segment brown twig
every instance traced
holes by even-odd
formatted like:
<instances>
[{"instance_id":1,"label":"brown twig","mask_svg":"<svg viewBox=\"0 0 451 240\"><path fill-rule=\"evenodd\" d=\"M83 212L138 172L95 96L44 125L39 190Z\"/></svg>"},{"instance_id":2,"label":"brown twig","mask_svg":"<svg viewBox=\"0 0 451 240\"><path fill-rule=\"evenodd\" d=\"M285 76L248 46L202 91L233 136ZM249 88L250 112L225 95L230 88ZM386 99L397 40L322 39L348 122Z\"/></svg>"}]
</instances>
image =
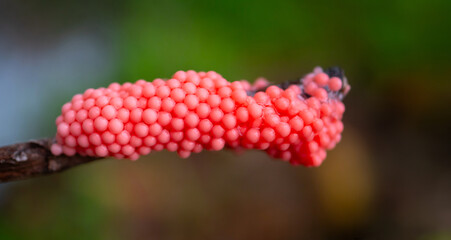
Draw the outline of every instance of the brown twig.
<instances>
[{"instance_id":1,"label":"brown twig","mask_svg":"<svg viewBox=\"0 0 451 240\"><path fill-rule=\"evenodd\" d=\"M85 157L78 155L70 157L64 155L58 156L53 155L50 150L50 146L54 141L54 139L42 139L40 140L35 140L2 147L0 147L0 183L33 177L43 175L59 172L69 168L96 160L102 159L103 158L89 157ZM338 92L338 96L341 100L346 94L349 89L343 70L337 66L324 70L331 77L336 76L342 78L344 82L343 88ZM276 85L284 89L288 88L291 84L299 85L302 78L297 79L299 80L285 82L278 85ZM266 88L254 90L247 93L252 96L258 91L264 91Z\"/></svg>"},{"instance_id":2,"label":"brown twig","mask_svg":"<svg viewBox=\"0 0 451 240\"><path fill-rule=\"evenodd\" d=\"M56 173L75 166L97 160L102 158L88 157L77 155L70 157L64 155L56 156L50 152L50 147L54 140L52 139L42 139L38 140L34 140L2 147L0 147L0 183L49 174Z\"/></svg>"}]
</instances>

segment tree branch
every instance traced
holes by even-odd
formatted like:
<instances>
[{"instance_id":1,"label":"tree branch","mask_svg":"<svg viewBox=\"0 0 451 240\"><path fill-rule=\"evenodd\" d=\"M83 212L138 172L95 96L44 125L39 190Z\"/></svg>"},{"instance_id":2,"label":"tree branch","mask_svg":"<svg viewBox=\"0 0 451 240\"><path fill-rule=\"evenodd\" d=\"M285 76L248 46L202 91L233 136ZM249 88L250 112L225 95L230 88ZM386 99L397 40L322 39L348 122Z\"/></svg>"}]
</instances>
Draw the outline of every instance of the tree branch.
<instances>
[{"instance_id":1,"label":"tree branch","mask_svg":"<svg viewBox=\"0 0 451 240\"><path fill-rule=\"evenodd\" d=\"M54 139L39 139L2 147L0 147L0 183L44 175L50 174L62 171L69 168L96 160L102 159L103 158L89 157L85 157L78 155L70 157L64 155L56 156L51 153L50 148L51 145L54 141Z\"/></svg>"},{"instance_id":2,"label":"tree branch","mask_svg":"<svg viewBox=\"0 0 451 240\"><path fill-rule=\"evenodd\" d=\"M64 155L56 156L51 153L50 148L51 144L55 141L53 138L30 141L2 147L0 147L0 183L39 176L59 172L78 165L101 159L100 157L85 157L78 155L70 157ZM342 99L346 94L349 89L343 70L338 67L334 67L325 70L325 73L331 77L336 76L343 79L343 87L339 92L338 99ZM299 78L298 80L286 82L276 85L283 89L287 88L291 85L297 85L301 84L302 78ZM258 91L265 91L268 86L266 86L260 89L256 89L248 92L251 97ZM303 91L302 95L307 95Z\"/></svg>"}]
</instances>

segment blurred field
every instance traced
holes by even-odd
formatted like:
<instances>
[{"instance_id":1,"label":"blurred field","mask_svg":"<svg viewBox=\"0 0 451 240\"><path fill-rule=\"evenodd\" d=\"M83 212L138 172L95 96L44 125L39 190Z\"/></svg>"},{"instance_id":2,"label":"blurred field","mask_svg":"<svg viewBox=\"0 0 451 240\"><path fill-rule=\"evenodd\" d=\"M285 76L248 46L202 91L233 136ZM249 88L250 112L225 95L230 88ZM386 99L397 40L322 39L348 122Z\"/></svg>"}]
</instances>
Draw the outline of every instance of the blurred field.
<instances>
[{"instance_id":1,"label":"blurred field","mask_svg":"<svg viewBox=\"0 0 451 240\"><path fill-rule=\"evenodd\" d=\"M122 82L143 79L166 78L178 70L215 70L229 80L254 79L263 76L274 82L295 79L310 71L313 67L338 65L344 68L352 89L346 99L345 128L342 141L319 168L293 167L285 163L273 161L263 152L253 151L237 154L230 152L204 152L183 160L170 152L153 153L136 162L105 160L79 167L56 175L0 185L0 239L421 239L451 239L451 161L450 146L451 60L450 1L315 1L180 1L54 1L0 0L0 145L55 135L54 121L62 104L86 88L105 86L114 81Z\"/></svg>"}]
</instances>

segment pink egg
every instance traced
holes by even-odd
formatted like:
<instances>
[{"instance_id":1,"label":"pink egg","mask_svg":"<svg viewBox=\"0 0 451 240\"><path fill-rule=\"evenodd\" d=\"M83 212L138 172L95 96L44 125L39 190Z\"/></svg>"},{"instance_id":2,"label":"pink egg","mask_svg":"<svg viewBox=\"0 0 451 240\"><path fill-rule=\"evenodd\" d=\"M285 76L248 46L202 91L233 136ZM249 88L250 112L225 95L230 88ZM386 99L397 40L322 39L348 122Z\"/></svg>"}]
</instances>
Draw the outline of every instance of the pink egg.
<instances>
[{"instance_id":1,"label":"pink egg","mask_svg":"<svg viewBox=\"0 0 451 240\"><path fill-rule=\"evenodd\" d=\"M131 111L132 110L136 108L137 106L137 99L135 97L131 96L130 96L126 98L125 97L124 104L123 102L125 108L126 108Z\"/></svg>"}]
</instances>

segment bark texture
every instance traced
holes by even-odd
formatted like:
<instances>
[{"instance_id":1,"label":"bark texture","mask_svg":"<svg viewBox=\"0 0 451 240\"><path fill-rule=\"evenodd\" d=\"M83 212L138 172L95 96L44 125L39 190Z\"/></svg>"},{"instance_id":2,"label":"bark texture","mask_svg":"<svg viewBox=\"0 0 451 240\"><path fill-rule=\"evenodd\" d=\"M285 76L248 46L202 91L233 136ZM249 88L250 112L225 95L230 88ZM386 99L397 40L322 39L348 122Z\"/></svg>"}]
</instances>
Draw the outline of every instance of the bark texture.
<instances>
[{"instance_id":1,"label":"bark texture","mask_svg":"<svg viewBox=\"0 0 451 240\"><path fill-rule=\"evenodd\" d=\"M59 172L64 170L81 164L90 162L102 158L86 157L78 155L70 157L64 155L56 156L51 153L50 147L54 140L55 139L42 139L38 140L33 140L26 142L0 147L0 183L22 179Z\"/></svg>"}]
</instances>

